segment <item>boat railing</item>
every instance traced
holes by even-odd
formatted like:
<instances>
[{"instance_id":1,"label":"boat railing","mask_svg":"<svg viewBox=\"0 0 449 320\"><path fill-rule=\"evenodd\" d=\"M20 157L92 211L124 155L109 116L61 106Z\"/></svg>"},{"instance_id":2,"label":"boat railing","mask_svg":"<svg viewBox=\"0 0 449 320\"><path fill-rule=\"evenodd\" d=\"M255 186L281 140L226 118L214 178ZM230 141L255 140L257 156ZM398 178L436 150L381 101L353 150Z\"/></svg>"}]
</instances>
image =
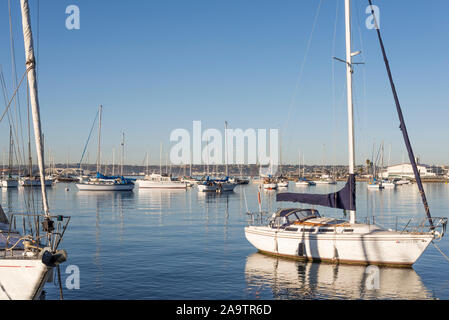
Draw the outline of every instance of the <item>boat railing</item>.
<instances>
[{"instance_id":1,"label":"boat railing","mask_svg":"<svg viewBox=\"0 0 449 320\"><path fill-rule=\"evenodd\" d=\"M448 218L444 217L433 217L429 220L428 218L418 218L414 217L410 218L406 217L376 217L378 218L372 217L366 217L364 222L370 225L372 224L380 227L384 229L394 230L401 233L423 233L434 232L436 239L440 238L445 234L448 220Z\"/></svg>"},{"instance_id":2,"label":"boat railing","mask_svg":"<svg viewBox=\"0 0 449 320\"><path fill-rule=\"evenodd\" d=\"M257 226L266 225L271 221L272 217L272 215L267 211L257 211L253 212L249 211L246 213L248 217L248 225L253 226Z\"/></svg>"},{"instance_id":3,"label":"boat railing","mask_svg":"<svg viewBox=\"0 0 449 320\"><path fill-rule=\"evenodd\" d=\"M11 254L16 247L23 247L27 251L39 251L44 247L49 248L52 252L56 252L64 236L66 230L70 221L70 217L61 215L55 216L48 216L41 214L14 213L9 216L9 229L2 234L7 237L6 238L4 250L4 255L11 251ZM22 227L22 234L18 239L18 228Z\"/></svg>"}]
</instances>

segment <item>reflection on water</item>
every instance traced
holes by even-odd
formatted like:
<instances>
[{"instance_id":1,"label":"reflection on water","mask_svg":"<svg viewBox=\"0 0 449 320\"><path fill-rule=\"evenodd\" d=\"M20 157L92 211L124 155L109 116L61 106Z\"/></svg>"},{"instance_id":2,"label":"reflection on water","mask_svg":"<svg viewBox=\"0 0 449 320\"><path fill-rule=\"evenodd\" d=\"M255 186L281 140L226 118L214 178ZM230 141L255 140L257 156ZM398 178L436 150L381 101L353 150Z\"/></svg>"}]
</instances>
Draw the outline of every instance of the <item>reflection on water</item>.
<instances>
[{"instance_id":1,"label":"reflection on water","mask_svg":"<svg viewBox=\"0 0 449 320\"><path fill-rule=\"evenodd\" d=\"M256 249L245 239L244 230L249 218L247 211L258 211L258 185L240 186L230 193L199 193L195 187L185 190L135 189L131 192L81 192L71 183L67 192L65 182L48 190L51 213L72 217L61 247L68 251L68 261L61 266L62 283L67 279L66 268L71 264L79 267L81 279L80 290L65 290L64 299L304 299L449 299L449 277L447 273L447 263L431 245L412 270L392 269L380 269L380 289L368 290L365 285L367 277L364 267L307 263L273 258L255 253ZM396 216L424 217L420 196L415 185L403 186L393 190L369 191L364 184L357 183L358 217L370 217L392 219ZM1 203L6 213L24 212L31 206L37 211L41 210L39 190L19 188L1 191ZM431 212L435 216L448 216L449 200L449 185L437 184L425 184ZM276 203L276 196L280 191L261 191L261 200L265 218L279 207L291 207L292 203ZM289 192L331 193L344 185L343 184L296 188L291 183ZM46 284L47 299L59 299L58 288L52 284ZM323 215L341 217L343 211L326 208L318 208ZM449 252L449 237L447 236L438 244L444 252Z\"/></svg>"},{"instance_id":2,"label":"reflection on water","mask_svg":"<svg viewBox=\"0 0 449 320\"><path fill-rule=\"evenodd\" d=\"M254 298L264 298L265 293L272 294L273 299L430 299L434 298L424 285L416 272L412 269L388 268L377 268L379 283L372 281L375 274L372 269L368 269L364 266L340 265L295 261L268 256L258 253L254 253L247 258L245 270L248 294Z\"/></svg>"}]
</instances>

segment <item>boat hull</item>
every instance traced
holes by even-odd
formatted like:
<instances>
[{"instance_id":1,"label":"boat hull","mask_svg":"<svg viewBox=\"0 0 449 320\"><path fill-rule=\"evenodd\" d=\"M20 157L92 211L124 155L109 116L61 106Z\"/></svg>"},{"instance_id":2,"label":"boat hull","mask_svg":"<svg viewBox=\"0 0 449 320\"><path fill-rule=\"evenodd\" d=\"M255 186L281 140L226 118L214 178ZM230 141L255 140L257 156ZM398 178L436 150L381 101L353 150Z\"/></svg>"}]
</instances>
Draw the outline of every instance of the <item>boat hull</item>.
<instances>
[{"instance_id":1,"label":"boat hull","mask_svg":"<svg viewBox=\"0 0 449 320\"><path fill-rule=\"evenodd\" d=\"M77 183L76 186L80 191L132 191L134 187L134 184L95 184L81 183Z\"/></svg>"},{"instance_id":2,"label":"boat hull","mask_svg":"<svg viewBox=\"0 0 449 320\"><path fill-rule=\"evenodd\" d=\"M17 188L19 184L20 183L16 180L2 180L1 183L1 187L4 188Z\"/></svg>"},{"instance_id":3,"label":"boat hull","mask_svg":"<svg viewBox=\"0 0 449 320\"><path fill-rule=\"evenodd\" d=\"M278 187L279 186L275 183L271 183L267 184L264 184L263 186L265 190L276 190Z\"/></svg>"},{"instance_id":4,"label":"boat hull","mask_svg":"<svg viewBox=\"0 0 449 320\"><path fill-rule=\"evenodd\" d=\"M219 192L230 192L234 191L234 190L237 185L236 183L221 183L223 184L219 184L217 190Z\"/></svg>"},{"instance_id":5,"label":"boat hull","mask_svg":"<svg viewBox=\"0 0 449 320\"><path fill-rule=\"evenodd\" d=\"M276 184L279 186L277 187L282 188L286 188L290 185L289 184L288 182L281 182Z\"/></svg>"},{"instance_id":6,"label":"boat hull","mask_svg":"<svg viewBox=\"0 0 449 320\"><path fill-rule=\"evenodd\" d=\"M198 191L201 192L216 192L217 190L217 186L215 185L209 186L211 185L203 185L199 184L198 187Z\"/></svg>"},{"instance_id":7,"label":"boat hull","mask_svg":"<svg viewBox=\"0 0 449 320\"><path fill-rule=\"evenodd\" d=\"M29 300L38 299L46 282L48 281L52 273L52 269L43 264L40 259L0 259L0 300Z\"/></svg>"},{"instance_id":8,"label":"boat hull","mask_svg":"<svg viewBox=\"0 0 449 320\"><path fill-rule=\"evenodd\" d=\"M149 188L160 189L186 189L188 186L188 184L184 182L158 182L143 180L137 180L137 184L139 188L144 188L151 189Z\"/></svg>"},{"instance_id":9,"label":"boat hull","mask_svg":"<svg viewBox=\"0 0 449 320\"><path fill-rule=\"evenodd\" d=\"M337 233L325 234L289 231L273 229L269 227L259 227L251 226L245 228L245 234L248 241L261 252L272 255L316 261L324 261L328 262L370 265L382 265L402 267L411 267L421 255L433 239L433 234L413 234L407 233L403 234L391 231L387 231L356 234Z\"/></svg>"},{"instance_id":10,"label":"boat hull","mask_svg":"<svg viewBox=\"0 0 449 320\"><path fill-rule=\"evenodd\" d=\"M41 181L39 180L20 180L19 182L20 186L25 187L41 187ZM48 187L52 187L52 180L45 180L45 186Z\"/></svg>"}]
</instances>

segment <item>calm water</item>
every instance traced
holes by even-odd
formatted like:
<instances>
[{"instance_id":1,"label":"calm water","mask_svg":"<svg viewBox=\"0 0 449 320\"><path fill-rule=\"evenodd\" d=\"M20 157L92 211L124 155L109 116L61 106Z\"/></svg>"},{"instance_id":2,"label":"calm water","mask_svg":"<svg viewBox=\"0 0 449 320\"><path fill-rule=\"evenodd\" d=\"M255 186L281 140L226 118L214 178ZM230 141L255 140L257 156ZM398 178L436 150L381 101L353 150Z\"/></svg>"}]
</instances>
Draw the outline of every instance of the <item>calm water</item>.
<instances>
[{"instance_id":1,"label":"calm water","mask_svg":"<svg viewBox=\"0 0 449 320\"><path fill-rule=\"evenodd\" d=\"M48 190L52 214L70 215L72 219L61 248L68 250L69 260L61 266L63 284L69 275L64 273L68 265L77 265L80 271L80 290L64 290L64 299L306 299L449 299L449 264L431 244L411 270L382 268L380 272L380 287L376 290L366 289L365 267L308 263L274 258L258 254L245 238L244 227L247 223L246 202L250 210L257 210L257 185L238 186L232 194L202 194L193 189L185 191L153 190L136 190L128 193L100 192L79 192L73 184L68 184L69 191L65 191L66 185L62 183ZM395 190L370 191L360 182L357 193L358 216L394 221L392 217L425 217L416 185L399 187ZM449 216L449 184L427 184L425 187L433 216ZM4 211L24 211L24 199L31 199L39 208L39 195L37 191L32 199L29 191L21 189L1 192ZM324 193L340 189L340 185L295 188L292 184L288 191L303 192L307 190ZM263 210L274 210L280 205L275 202L275 192L264 192L263 197ZM58 288L52 283L46 285L47 299L59 299ZM342 212L324 208L319 211L326 216L342 217ZM449 254L449 239L448 235L438 244L445 253Z\"/></svg>"}]
</instances>

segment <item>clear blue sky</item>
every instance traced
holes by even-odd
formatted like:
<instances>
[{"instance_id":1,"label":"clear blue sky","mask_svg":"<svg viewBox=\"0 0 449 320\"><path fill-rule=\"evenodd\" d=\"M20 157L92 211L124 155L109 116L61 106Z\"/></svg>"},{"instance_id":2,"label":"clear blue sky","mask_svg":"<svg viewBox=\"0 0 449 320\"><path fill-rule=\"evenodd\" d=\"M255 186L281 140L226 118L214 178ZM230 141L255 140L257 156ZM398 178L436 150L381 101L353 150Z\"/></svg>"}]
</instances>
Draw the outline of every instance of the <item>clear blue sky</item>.
<instances>
[{"instance_id":1,"label":"clear blue sky","mask_svg":"<svg viewBox=\"0 0 449 320\"><path fill-rule=\"evenodd\" d=\"M59 162L65 162L69 151L72 163L79 160L99 104L104 104L102 142L103 157L111 160L113 146L118 150L123 130L126 135L126 163L142 164L147 151L151 152L151 163L158 164L160 141L168 151L170 132L177 128L192 129L192 120L201 120L204 127L222 129L225 119L232 128L281 128L284 162L296 163L299 148L305 155L306 163L347 164L345 72L343 63L334 62L335 82L332 81L332 56L344 57L343 1L323 0L309 52L305 60L306 48L319 1L315 0L190 0L130 1L80 0L44 0L39 3L39 24L37 20L37 0L31 0L34 33L39 50L39 78L42 119L47 145ZM381 15L381 28L415 152L426 163L449 164L448 132L449 110L449 18L449 1L435 0L425 2L398 0L393 1L377 0ZM357 159L358 164L371 157L373 144L385 143L386 161L391 144L391 162L400 162L405 152L394 105L375 32L365 27L367 1L357 0L353 2L353 50L363 50L363 55L356 58L367 65L357 67L354 79ZM12 88L7 0L0 2L0 59L10 95ZM24 73L23 42L18 4L13 0L14 35L18 74ZM81 12L81 29L69 31L65 28L66 6L77 4ZM0 151L8 147L8 126L5 120L0 125ZM89 147L90 162L94 162L96 151L96 134ZM333 40L336 13L338 17L334 51ZM22 92L22 112L26 114L25 97ZM298 87L297 81L304 58L305 62Z\"/></svg>"}]
</instances>

